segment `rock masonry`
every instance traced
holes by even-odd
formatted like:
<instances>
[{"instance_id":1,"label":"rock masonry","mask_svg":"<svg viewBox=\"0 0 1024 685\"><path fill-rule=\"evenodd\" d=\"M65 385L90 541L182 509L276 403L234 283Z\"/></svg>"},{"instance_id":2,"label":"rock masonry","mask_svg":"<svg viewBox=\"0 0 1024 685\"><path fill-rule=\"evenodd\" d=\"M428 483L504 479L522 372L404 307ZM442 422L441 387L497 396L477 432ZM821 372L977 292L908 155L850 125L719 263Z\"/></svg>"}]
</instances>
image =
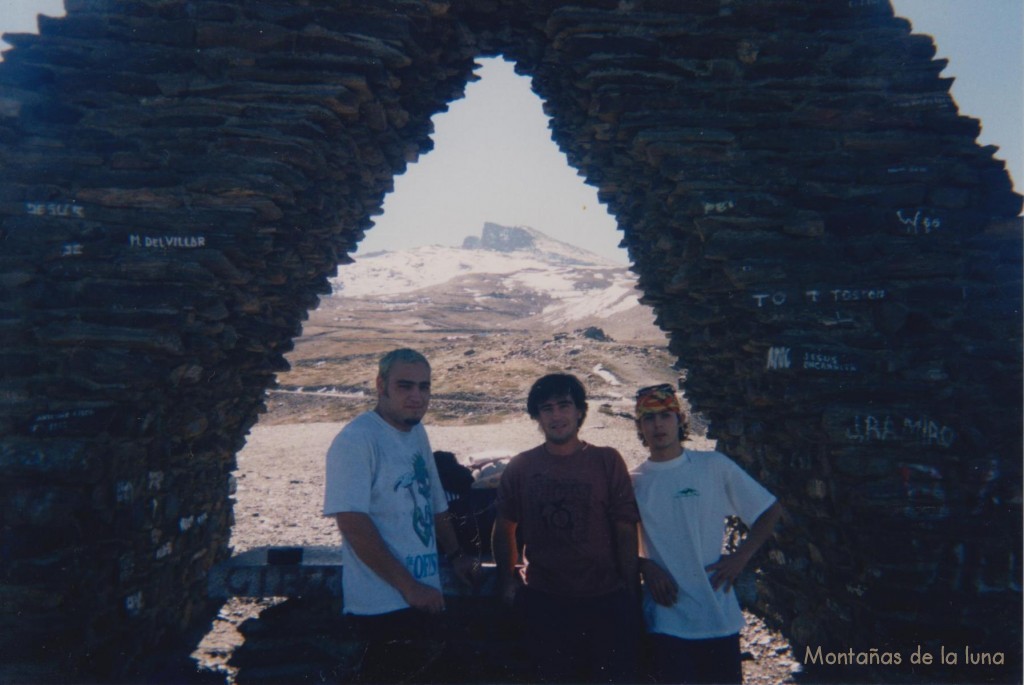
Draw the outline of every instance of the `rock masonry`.
<instances>
[{"instance_id":1,"label":"rock masonry","mask_svg":"<svg viewBox=\"0 0 1024 685\"><path fill-rule=\"evenodd\" d=\"M905 668L808 664L819 678L933 679L950 672L907 667L914 646L1005 653L1008 666L990 668L995 677L1020 672L1021 202L994 150L976 144L979 122L959 115L930 37L915 35L884 0L521 0L246 1L66 0L67 17L40 20L40 36L14 35L0 70L0 522L0 673L10 682L60 681L75 677L141 679L154 672L154 653L188 644L216 610L205 594L207 573L229 555L233 459L307 313L377 216L394 177L431 148L431 117L461 95L478 56L506 55L544 101L554 140L617 218L642 288L687 375L686 392L723 448L783 499L791 519L761 559L754 609L784 630L796 652L901 651Z\"/></svg>"}]
</instances>

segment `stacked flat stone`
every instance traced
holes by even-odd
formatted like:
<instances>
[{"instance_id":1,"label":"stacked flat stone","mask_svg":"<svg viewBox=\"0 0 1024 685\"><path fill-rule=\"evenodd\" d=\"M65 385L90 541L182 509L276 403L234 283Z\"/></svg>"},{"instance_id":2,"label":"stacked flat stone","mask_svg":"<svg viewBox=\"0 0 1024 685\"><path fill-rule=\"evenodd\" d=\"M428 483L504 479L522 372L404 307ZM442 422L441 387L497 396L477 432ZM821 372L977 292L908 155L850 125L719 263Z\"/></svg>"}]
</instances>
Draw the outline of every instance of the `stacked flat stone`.
<instances>
[{"instance_id":1,"label":"stacked flat stone","mask_svg":"<svg viewBox=\"0 0 1024 685\"><path fill-rule=\"evenodd\" d=\"M154 648L206 623L215 608L206 597L206 575L213 564L229 556L233 460L257 414L305 316L372 221L396 175L430 145L430 116L460 95L473 66L471 54L435 52L455 28L427 2L375 2L330 10L298 3L117 2L68 2L66 19L41 19L39 36L10 36L16 46L2 64L2 221L4 408L2 419L3 594L3 660L18 682L42 678L49 670L140 677Z\"/></svg>"},{"instance_id":2,"label":"stacked flat stone","mask_svg":"<svg viewBox=\"0 0 1024 685\"><path fill-rule=\"evenodd\" d=\"M40 36L15 35L0 67L0 350L3 371L0 462L0 672L11 681L146 677L159 651L186 644L216 610L205 595L206 574L229 554L233 462L307 313L378 214L395 176L430 148L431 117L461 95L477 56L505 54L544 100L555 141L616 216L643 290L687 373L686 392L724 449L783 499L792 519L762 559L756 609L782 627L802 656L805 645L836 651L964 644L1015 653L1019 642L1021 390L1020 201L993 149L977 145L978 121L959 116L933 45L878 0L484 1L188 2L184 0L66 0L67 17L40 20Z\"/></svg>"}]
</instances>

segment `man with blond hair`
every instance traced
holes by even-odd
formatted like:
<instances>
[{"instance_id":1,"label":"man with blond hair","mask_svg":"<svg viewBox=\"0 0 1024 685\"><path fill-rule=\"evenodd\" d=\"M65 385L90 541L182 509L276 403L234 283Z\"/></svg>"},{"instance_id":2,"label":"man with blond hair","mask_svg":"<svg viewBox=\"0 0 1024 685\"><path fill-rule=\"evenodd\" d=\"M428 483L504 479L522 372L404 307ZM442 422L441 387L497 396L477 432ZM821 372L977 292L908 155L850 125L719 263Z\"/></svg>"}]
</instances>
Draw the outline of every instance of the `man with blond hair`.
<instances>
[{"instance_id":1,"label":"man with blond hair","mask_svg":"<svg viewBox=\"0 0 1024 685\"><path fill-rule=\"evenodd\" d=\"M344 611L351 616L369 646L364 663L365 679L386 679L403 660L399 641L437 639L439 626L436 616L446 608L441 586L438 547L446 553L458 577L467 582L476 568L475 561L461 552L447 512L447 504L425 430L421 422L429 406L431 387L431 367L423 355L411 349L396 349L380 358L376 383L378 399L374 409L353 419L335 438L326 455L324 515L334 517L342 536L343 589Z\"/></svg>"}]
</instances>

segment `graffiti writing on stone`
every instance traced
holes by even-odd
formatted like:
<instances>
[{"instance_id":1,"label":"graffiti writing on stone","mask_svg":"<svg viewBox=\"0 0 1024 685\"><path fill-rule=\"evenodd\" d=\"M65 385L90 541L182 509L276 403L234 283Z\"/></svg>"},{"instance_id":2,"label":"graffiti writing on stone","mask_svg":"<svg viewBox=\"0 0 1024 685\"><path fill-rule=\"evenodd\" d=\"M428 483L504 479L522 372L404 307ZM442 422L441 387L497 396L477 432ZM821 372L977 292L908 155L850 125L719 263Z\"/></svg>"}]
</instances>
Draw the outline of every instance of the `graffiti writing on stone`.
<instances>
[{"instance_id":1,"label":"graffiti writing on stone","mask_svg":"<svg viewBox=\"0 0 1024 685\"><path fill-rule=\"evenodd\" d=\"M322 594L340 595L341 566L317 566L287 565L285 566L239 567L228 568L223 579L224 590L231 596L259 597L264 596L304 596Z\"/></svg>"},{"instance_id":2,"label":"graffiti writing on stone","mask_svg":"<svg viewBox=\"0 0 1024 685\"><path fill-rule=\"evenodd\" d=\"M940 94L930 94L928 95L916 95L905 98L902 102L896 103L896 107L902 109L924 109L943 108L951 105L951 101L947 96Z\"/></svg>"},{"instance_id":3,"label":"graffiti writing on stone","mask_svg":"<svg viewBox=\"0 0 1024 685\"><path fill-rule=\"evenodd\" d=\"M788 369L792 368L791 349L787 347L771 347L768 351L766 368L770 370Z\"/></svg>"},{"instance_id":4,"label":"graffiti writing on stone","mask_svg":"<svg viewBox=\"0 0 1024 685\"><path fill-rule=\"evenodd\" d=\"M953 428L925 415L901 415L893 413L860 412L841 409L834 409L826 412L825 421L830 432L836 437L846 441L860 444L883 443L895 443L925 447L935 447L947 449L955 443L959 433Z\"/></svg>"},{"instance_id":5,"label":"graffiti writing on stone","mask_svg":"<svg viewBox=\"0 0 1024 685\"><path fill-rule=\"evenodd\" d=\"M802 369L835 372L854 372L858 371L857 365L853 362L845 360L838 355L825 352L815 351L805 351L803 354Z\"/></svg>"},{"instance_id":6,"label":"graffiti writing on stone","mask_svg":"<svg viewBox=\"0 0 1024 685\"><path fill-rule=\"evenodd\" d=\"M76 409L45 413L34 417L28 428L28 432L35 435L59 435L93 429L93 420L97 417L97 410L90 408Z\"/></svg>"},{"instance_id":7,"label":"graffiti writing on stone","mask_svg":"<svg viewBox=\"0 0 1024 685\"><path fill-rule=\"evenodd\" d=\"M85 219L85 208L74 204L63 203L25 202L26 213L33 216L44 216Z\"/></svg>"},{"instance_id":8,"label":"graffiti writing on stone","mask_svg":"<svg viewBox=\"0 0 1024 685\"><path fill-rule=\"evenodd\" d=\"M890 167L886 170L890 174L919 174L928 172L929 168L925 166L911 165Z\"/></svg>"},{"instance_id":9,"label":"graffiti writing on stone","mask_svg":"<svg viewBox=\"0 0 1024 685\"><path fill-rule=\"evenodd\" d=\"M830 288L826 289L809 289L799 292L780 290L768 293L764 292L751 295L757 309L774 306L779 307L788 304L797 303L828 306L838 303L846 304L853 303L878 301L886 299L887 291L883 288Z\"/></svg>"},{"instance_id":10,"label":"graffiti writing on stone","mask_svg":"<svg viewBox=\"0 0 1024 685\"><path fill-rule=\"evenodd\" d=\"M703 210L705 214L716 213L723 213L735 207L734 201L729 200L718 202L704 202Z\"/></svg>"},{"instance_id":11,"label":"graffiti writing on stone","mask_svg":"<svg viewBox=\"0 0 1024 685\"><path fill-rule=\"evenodd\" d=\"M129 616L136 616L141 612L143 605L143 599L142 592L140 591L125 598L124 604L126 612Z\"/></svg>"},{"instance_id":12,"label":"graffiti writing on stone","mask_svg":"<svg viewBox=\"0 0 1024 685\"><path fill-rule=\"evenodd\" d=\"M206 240L205 236L174 236L170 235L156 236L144 236L136 234L132 234L128 236L129 240L129 246L133 248L162 249L187 249L202 248L206 246Z\"/></svg>"},{"instance_id":13,"label":"graffiti writing on stone","mask_svg":"<svg viewBox=\"0 0 1024 685\"><path fill-rule=\"evenodd\" d=\"M801 370L846 373L851 373L859 371L859 367L857 363L844 355L820 349L804 349L781 346L768 348L766 366L766 370Z\"/></svg>"},{"instance_id":14,"label":"graffiti writing on stone","mask_svg":"<svg viewBox=\"0 0 1024 685\"><path fill-rule=\"evenodd\" d=\"M823 325L828 326L839 326L847 324L851 324L856 321L851 317L844 315L837 311L833 314L828 315L820 320Z\"/></svg>"},{"instance_id":15,"label":"graffiti writing on stone","mask_svg":"<svg viewBox=\"0 0 1024 685\"><path fill-rule=\"evenodd\" d=\"M941 219L933 216L925 215L918 209L913 215L908 212L905 215L903 210L897 210L896 217L903 227L906 235L926 235L931 233L940 229L942 225Z\"/></svg>"},{"instance_id":16,"label":"graffiti writing on stone","mask_svg":"<svg viewBox=\"0 0 1024 685\"><path fill-rule=\"evenodd\" d=\"M925 417L915 418L903 418L903 435L923 445L930 445L937 444L943 447L950 447L956 439L957 435L956 431L952 428Z\"/></svg>"}]
</instances>

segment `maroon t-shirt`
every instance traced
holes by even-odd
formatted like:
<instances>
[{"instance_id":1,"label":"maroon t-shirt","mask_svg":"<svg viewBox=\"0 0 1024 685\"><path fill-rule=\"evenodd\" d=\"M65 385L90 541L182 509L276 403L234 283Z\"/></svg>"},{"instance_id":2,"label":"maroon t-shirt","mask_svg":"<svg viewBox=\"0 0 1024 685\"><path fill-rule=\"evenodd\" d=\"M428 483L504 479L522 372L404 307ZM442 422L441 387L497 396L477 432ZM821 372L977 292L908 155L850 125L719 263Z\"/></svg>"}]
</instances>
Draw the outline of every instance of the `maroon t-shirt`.
<instances>
[{"instance_id":1,"label":"maroon t-shirt","mask_svg":"<svg viewBox=\"0 0 1024 685\"><path fill-rule=\"evenodd\" d=\"M616 563L614 522L637 523L639 516L632 486L624 461L615 449L585 444L572 455L550 455L543 445L515 456L502 474L497 497L497 510L501 516L516 523L525 545L526 583L532 588L561 596L590 597L608 593L625 586Z\"/></svg>"}]
</instances>

